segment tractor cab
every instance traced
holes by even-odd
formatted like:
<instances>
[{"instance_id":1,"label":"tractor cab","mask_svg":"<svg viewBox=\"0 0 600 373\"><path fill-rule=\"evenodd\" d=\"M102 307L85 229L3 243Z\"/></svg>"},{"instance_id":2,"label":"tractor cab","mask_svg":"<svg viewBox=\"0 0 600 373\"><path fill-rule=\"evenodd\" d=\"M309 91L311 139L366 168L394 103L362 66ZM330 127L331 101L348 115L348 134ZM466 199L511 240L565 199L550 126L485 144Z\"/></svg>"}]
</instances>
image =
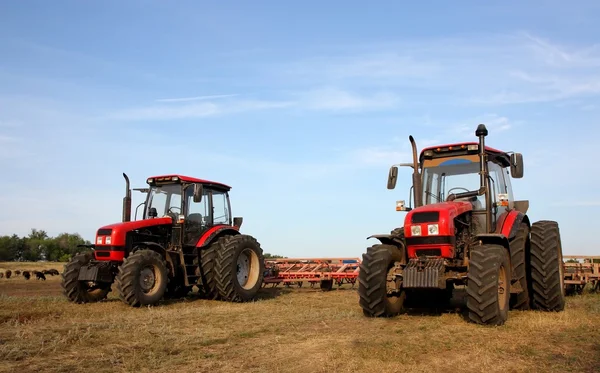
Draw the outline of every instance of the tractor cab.
<instances>
[{"instance_id":1,"label":"tractor cab","mask_svg":"<svg viewBox=\"0 0 600 373\"><path fill-rule=\"evenodd\" d=\"M143 203L144 207L143 219L153 219L167 217L172 219L173 229L171 243L172 249L176 249L182 245L195 246L206 231L216 226L233 226L229 194L230 186L220 183L178 175L148 177L147 182L149 186L146 199ZM238 228L241 223L241 218L235 218L235 224Z\"/></svg>"}]
</instances>

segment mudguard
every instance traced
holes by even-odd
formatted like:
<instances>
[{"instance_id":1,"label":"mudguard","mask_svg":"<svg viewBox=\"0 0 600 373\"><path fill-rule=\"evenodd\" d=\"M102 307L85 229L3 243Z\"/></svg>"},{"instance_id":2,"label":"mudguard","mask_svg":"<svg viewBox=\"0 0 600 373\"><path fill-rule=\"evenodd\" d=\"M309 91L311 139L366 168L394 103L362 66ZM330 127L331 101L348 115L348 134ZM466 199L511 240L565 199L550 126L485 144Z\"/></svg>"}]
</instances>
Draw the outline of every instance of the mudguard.
<instances>
[{"instance_id":1,"label":"mudguard","mask_svg":"<svg viewBox=\"0 0 600 373\"><path fill-rule=\"evenodd\" d=\"M216 237L224 234L235 235L240 234L239 230L234 226L224 225L220 225L222 226L217 226L213 227L205 232L201 237L195 246L198 248L209 245Z\"/></svg>"},{"instance_id":2,"label":"mudguard","mask_svg":"<svg viewBox=\"0 0 600 373\"><path fill-rule=\"evenodd\" d=\"M389 234L379 234L377 235L372 235L368 237L367 238L367 239L374 238L378 239L382 244L392 245L399 246L399 245L404 246L404 242L401 240Z\"/></svg>"},{"instance_id":3,"label":"mudguard","mask_svg":"<svg viewBox=\"0 0 600 373\"><path fill-rule=\"evenodd\" d=\"M509 241L507 237L505 235L496 233L493 233L489 234L480 234L476 236L476 239L481 241L483 245L484 244L495 244L500 245L504 247L508 250L509 248Z\"/></svg>"},{"instance_id":4,"label":"mudguard","mask_svg":"<svg viewBox=\"0 0 600 373\"><path fill-rule=\"evenodd\" d=\"M524 222L530 227L530 222L528 216L521 212L517 210L511 210L508 214L502 223L502 227L500 233L507 237L510 241L515 237L521 223Z\"/></svg>"}]
</instances>

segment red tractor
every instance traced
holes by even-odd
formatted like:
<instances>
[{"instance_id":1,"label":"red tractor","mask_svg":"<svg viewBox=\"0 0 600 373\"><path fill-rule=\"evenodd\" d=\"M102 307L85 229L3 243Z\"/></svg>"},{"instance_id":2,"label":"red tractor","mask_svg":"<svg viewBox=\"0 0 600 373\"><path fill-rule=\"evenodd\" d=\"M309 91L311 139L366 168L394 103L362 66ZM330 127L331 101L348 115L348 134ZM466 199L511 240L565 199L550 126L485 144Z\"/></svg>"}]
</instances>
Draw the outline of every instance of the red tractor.
<instances>
[{"instance_id":1,"label":"red tractor","mask_svg":"<svg viewBox=\"0 0 600 373\"><path fill-rule=\"evenodd\" d=\"M413 163L391 166L387 189L395 189L399 165L413 167L412 192L416 207L406 207L404 201L397 201L396 211L407 211L402 228L394 229L390 234L369 236L381 241L367 249L360 267L359 280L360 306L367 317L390 317L417 305L440 306L448 305L456 285L466 289L466 310L470 321L478 324L503 325L507 319L509 309L534 309L548 311L563 311L565 302L561 241L558 222L546 220L531 223L526 213L530 202L514 200L510 177L523 178L523 156L519 153L508 153L485 146L485 137L489 134L484 124L480 124L475 133L479 141L431 147L422 150L418 159L415 140L410 136L413 153Z\"/></svg>"},{"instance_id":2,"label":"red tractor","mask_svg":"<svg viewBox=\"0 0 600 373\"><path fill-rule=\"evenodd\" d=\"M243 219L239 217L232 218L229 195L230 187L225 184L178 175L155 176L147 179L148 188L136 189L146 194L146 200L137 207L143 206L143 216L141 220L131 221L131 191L127 175L123 174L126 181L126 195L123 202L123 215L122 222L101 227L97 232L94 244L87 246L91 251L75 255L65 267L62 276L62 287L67 298L74 303L96 302L105 298L114 284L121 300L133 307L157 304L162 298L179 298L187 295L196 285L205 298L238 302L252 300L262 286L264 267L263 251L256 239L239 231Z\"/></svg>"}]
</instances>

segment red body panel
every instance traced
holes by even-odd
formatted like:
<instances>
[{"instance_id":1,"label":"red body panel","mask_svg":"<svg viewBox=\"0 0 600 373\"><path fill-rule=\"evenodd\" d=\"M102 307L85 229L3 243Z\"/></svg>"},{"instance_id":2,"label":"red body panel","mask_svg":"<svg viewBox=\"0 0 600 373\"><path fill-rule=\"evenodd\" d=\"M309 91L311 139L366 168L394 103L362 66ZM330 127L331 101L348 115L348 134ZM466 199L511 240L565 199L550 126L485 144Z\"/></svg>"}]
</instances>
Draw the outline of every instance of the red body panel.
<instances>
[{"instance_id":1,"label":"red body panel","mask_svg":"<svg viewBox=\"0 0 600 373\"><path fill-rule=\"evenodd\" d=\"M101 251L96 250L95 252L94 250L95 258L96 260L103 261L124 261L125 251L107 251L99 250ZM101 254L105 254L107 256L105 256Z\"/></svg>"},{"instance_id":2,"label":"red body panel","mask_svg":"<svg viewBox=\"0 0 600 373\"><path fill-rule=\"evenodd\" d=\"M442 258L453 258L455 246L450 241L454 239L455 233L454 219L458 216L472 210L472 204L467 201L453 201L451 202L443 202L419 207L408 212L405 218L404 228L405 236L409 241L414 241L413 239L424 240L430 239L439 241L435 242L418 244L407 244L407 253L409 258L417 258L417 250L428 249L440 249ZM413 215L422 212L439 212L439 218L437 222L411 223ZM438 224L438 234L433 235L429 235L428 228L429 224ZM421 226L421 235L412 236L411 226Z\"/></svg>"},{"instance_id":3,"label":"red body panel","mask_svg":"<svg viewBox=\"0 0 600 373\"><path fill-rule=\"evenodd\" d=\"M512 228L515 223L517 218L519 214L519 211L514 209L502 215L506 217L502 220L502 224L497 224L497 230L496 228L497 233L500 233L507 237L509 237Z\"/></svg>"},{"instance_id":4,"label":"red body panel","mask_svg":"<svg viewBox=\"0 0 600 373\"><path fill-rule=\"evenodd\" d=\"M128 222L117 223L101 227L99 229L112 229L111 241L108 245L104 239L101 244L98 241L98 236L96 236L95 244L97 249L103 246L125 246L126 233L133 230L148 227L163 225L170 225L173 220L169 217L163 217L161 218L148 219Z\"/></svg>"},{"instance_id":5,"label":"red body panel","mask_svg":"<svg viewBox=\"0 0 600 373\"><path fill-rule=\"evenodd\" d=\"M168 175L152 176L147 179L153 178L153 179L157 178L168 177L177 177L182 181L191 183L195 183L210 184L218 186L222 186L220 187L230 190L231 186L218 182L211 181L209 180L201 179L185 176L186 175L170 174L172 175Z\"/></svg>"},{"instance_id":6,"label":"red body panel","mask_svg":"<svg viewBox=\"0 0 600 373\"><path fill-rule=\"evenodd\" d=\"M205 245L210 238L219 231L227 229L231 229L234 230L239 231L239 228L234 226L224 225L217 225L207 230L201 237L196 245L196 247L200 247Z\"/></svg>"},{"instance_id":7,"label":"red body panel","mask_svg":"<svg viewBox=\"0 0 600 373\"><path fill-rule=\"evenodd\" d=\"M449 144L432 146L422 149L421 154L426 151L429 150L434 150L438 148L442 148L451 147L459 148L463 145L467 146L470 145L478 145L478 143L476 142L463 142L465 143L461 143ZM485 147L486 151L497 153L501 153L506 154L503 151L487 146Z\"/></svg>"}]
</instances>

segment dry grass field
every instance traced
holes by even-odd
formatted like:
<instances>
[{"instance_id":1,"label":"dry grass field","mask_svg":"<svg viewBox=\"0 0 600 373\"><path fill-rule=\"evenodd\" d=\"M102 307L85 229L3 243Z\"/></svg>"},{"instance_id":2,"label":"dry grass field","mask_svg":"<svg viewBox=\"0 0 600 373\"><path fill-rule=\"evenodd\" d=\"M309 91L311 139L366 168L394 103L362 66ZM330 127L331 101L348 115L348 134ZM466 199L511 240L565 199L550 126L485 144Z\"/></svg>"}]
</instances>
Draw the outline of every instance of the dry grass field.
<instances>
[{"instance_id":1,"label":"dry grass field","mask_svg":"<svg viewBox=\"0 0 600 373\"><path fill-rule=\"evenodd\" d=\"M412 313L391 319L368 319L362 316L355 289L341 288L325 293L316 288L263 289L259 300L252 303L238 304L201 300L191 295L184 300L165 302L158 307L133 309L120 302L112 292L107 301L95 304L77 305L67 303L60 293L59 276L48 276L48 280L0 279L0 372L232 372L236 371L263 372L600 372L600 295L586 294L569 298L565 313L511 312L508 323L504 327L489 328L466 323L459 313L427 314ZM27 269L41 269L34 265L27 265ZM62 265L49 265L62 271Z\"/></svg>"}]
</instances>

